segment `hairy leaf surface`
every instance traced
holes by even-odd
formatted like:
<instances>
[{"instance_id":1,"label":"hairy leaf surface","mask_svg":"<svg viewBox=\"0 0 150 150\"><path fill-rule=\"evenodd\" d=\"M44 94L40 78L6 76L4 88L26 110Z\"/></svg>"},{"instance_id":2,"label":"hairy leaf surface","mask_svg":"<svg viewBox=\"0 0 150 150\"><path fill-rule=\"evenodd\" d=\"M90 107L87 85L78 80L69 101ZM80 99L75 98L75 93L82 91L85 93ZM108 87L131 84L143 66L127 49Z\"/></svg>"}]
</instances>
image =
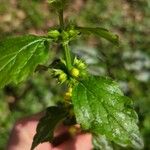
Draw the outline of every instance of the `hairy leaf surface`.
<instances>
[{"instance_id":1,"label":"hairy leaf surface","mask_svg":"<svg viewBox=\"0 0 150 150\"><path fill-rule=\"evenodd\" d=\"M38 37L33 35L28 35L26 36L22 36L6 38L7 39L0 40L0 88L11 82L17 83L25 79L32 73L33 73L37 65L46 61L48 57L48 49L46 49L46 43L47 39L42 37Z\"/></svg>"},{"instance_id":2,"label":"hairy leaf surface","mask_svg":"<svg viewBox=\"0 0 150 150\"><path fill-rule=\"evenodd\" d=\"M78 30L82 33L87 34L91 34L95 35L99 37L101 37L113 43L114 44L118 44L119 43L119 39L118 36L112 33L108 30L103 28L98 27L94 28L86 27L77 27Z\"/></svg>"},{"instance_id":3,"label":"hairy leaf surface","mask_svg":"<svg viewBox=\"0 0 150 150\"><path fill-rule=\"evenodd\" d=\"M94 134L98 134L105 135L108 139L117 143L123 146L127 146L130 145L137 148L141 148L143 145L142 141L137 124L138 120L136 112L132 109L132 101L127 97L123 95L123 94L116 83L110 79L102 77L95 76L91 76L86 79L82 81L78 81L80 82L74 87L73 91L72 102L73 100L75 114L77 121L81 126L83 129L93 133Z\"/></svg>"},{"instance_id":4,"label":"hairy leaf surface","mask_svg":"<svg viewBox=\"0 0 150 150\"><path fill-rule=\"evenodd\" d=\"M65 118L66 114L65 110L61 107L52 106L48 108L47 109L45 116L41 118L38 124L36 131L36 133L33 140L31 150L32 150L39 144L45 142L49 142L47 141L51 142L53 138L53 136L54 130L57 124L59 123Z\"/></svg>"}]
</instances>

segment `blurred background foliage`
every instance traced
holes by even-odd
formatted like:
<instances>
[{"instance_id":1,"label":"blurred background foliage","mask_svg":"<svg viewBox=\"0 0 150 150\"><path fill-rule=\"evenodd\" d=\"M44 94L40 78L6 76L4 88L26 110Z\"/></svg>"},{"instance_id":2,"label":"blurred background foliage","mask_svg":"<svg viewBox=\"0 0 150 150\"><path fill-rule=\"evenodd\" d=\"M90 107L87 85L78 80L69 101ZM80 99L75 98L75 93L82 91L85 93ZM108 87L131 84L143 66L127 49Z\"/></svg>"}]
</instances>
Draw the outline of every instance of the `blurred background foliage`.
<instances>
[{"instance_id":1,"label":"blurred background foliage","mask_svg":"<svg viewBox=\"0 0 150 150\"><path fill-rule=\"evenodd\" d=\"M94 37L89 37L85 36L71 44L72 51L84 59L88 63L90 73L98 75L106 75L110 76L117 81L124 92L127 95L133 99L135 104L135 108L139 116L139 124L141 132L144 138L145 146L145 150L150 149L150 38L148 37L150 34L150 22L149 18L150 2L149 0L119 0L115 1L109 0L71 0L69 6L65 12L65 18L67 22L71 21L76 23L81 26L92 26L94 27L99 26L104 27L118 34L120 39L120 46L117 47L102 39L98 39ZM56 81L50 77L49 73L41 72L36 74L25 82L18 85L8 85L2 90L0 90L0 150L5 149L12 127L16 120L22 117L34 114L43 110L50 105L54 105L57 101L62 100L64 89L58 86ZM57 24L58 22L56 14L52 8L47 4L46 0L0 0L0 38L11 35L20 35L29 33L41 35L47 32L49 28ZM52 58L60 54L60 50L55 47L53 52L50 51ZM116 150L123 149L114 144L114 149ZM51 64L52 59L47 63Z\"/></svg>"}]
</instances>

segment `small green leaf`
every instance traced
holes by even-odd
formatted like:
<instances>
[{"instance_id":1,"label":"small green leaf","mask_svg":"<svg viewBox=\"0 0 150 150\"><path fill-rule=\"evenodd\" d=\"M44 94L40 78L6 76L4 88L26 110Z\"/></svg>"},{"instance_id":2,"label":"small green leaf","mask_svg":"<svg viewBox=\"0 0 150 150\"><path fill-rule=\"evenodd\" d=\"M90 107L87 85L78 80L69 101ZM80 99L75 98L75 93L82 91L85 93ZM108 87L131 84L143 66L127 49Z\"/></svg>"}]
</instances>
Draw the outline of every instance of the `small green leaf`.
<instances>
[{"instance_id":1,"label":"small green leaf","mask_svg":"<svg viewBox=\"0 0 150 150\"><path fill-rule=\"evenodd\" d=\"M77 29L82 33L87 34L91 34L95 35L99 37L102 37L107 40L113 43L114 44L118 45L119 41L119 39L117 35L112 33L108 30L103 28L98 27L94 28L86 27L76 27L76 29Z\"/></svg>"},{"instance_id":2,"label":"small green leaf","mask_svg":"<svg viewBox=\"0 0 150 150\"><path fill-rule=\"evenodd\" d=\"M95 134L105 135L107 139L108 139L117 143L123 146L131 146L136 148L139 149L143 147L143 142L140 136L139 130L137 124L138 120L136 112L132 109L132 102L130 99L123 95L123 94L116 83L110 79L104 77L92 76L91 76L86 79L82 81L81 81L74 87L73 92L72 101L74 106L74 110L77 121L81 126L84 130L86 130Z\"/></svg>"},{"instance_id":3,"label":"small green leaf","mask_svg":"<svg viewBox=\"0 0 150 150\"><path fill-rule=\"evenodd\" d=\"M66 111L61 107L54 106L47 108L47 110L45 116L41 118L38 124L36 131L36 133L33 140L31 150L32 150L39 144L45 142L49 142L47 141L51 142L53 138L53 135L55 127L64 119L66 115Z\"/></svg>"},{"instance_id":4,"label":"small green leaf","mask_svg":"<svg viewBox=\"0 0 150 150\"><path fill-rule=\"evenodd\" d=\"M48 56L47 41L47 39L43 37L39 37L32 35L28 35L26 36L22 36L6 38L7 39L0 40L0 88L11 82L16 83L20 82L24 80L30 75L34 72L35 69L38 64L43 63L47 60Z\"/></svg>"},{"instance_id":5,"label":"small green leaf","mask_svg":"<svg viewBox=\"0 0 150 150\"><path fill-rule=\"evenodd\" d=\"M109 141L107 140L105 136L101 135L93 135L92 144L93 142L94 150L113 150L113 148Z\"/></svg>"}]
</instances>

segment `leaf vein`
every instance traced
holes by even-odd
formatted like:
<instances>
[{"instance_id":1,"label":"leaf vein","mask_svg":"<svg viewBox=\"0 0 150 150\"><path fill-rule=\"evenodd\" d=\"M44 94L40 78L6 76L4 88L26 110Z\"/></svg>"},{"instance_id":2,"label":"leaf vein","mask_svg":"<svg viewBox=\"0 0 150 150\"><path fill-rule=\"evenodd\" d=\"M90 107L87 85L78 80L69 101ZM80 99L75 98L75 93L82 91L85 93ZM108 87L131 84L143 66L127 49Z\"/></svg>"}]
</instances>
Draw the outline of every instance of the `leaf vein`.
<instances>
[{"instance_id":1,"label":"leaf vein","mask_svg":"<svg viewBox=\"0 0 150 150\"><path fill-rule=\"evenodd\" d=\"M13 58L9 60L11 61L9 61L0 68L0 72L12 61L15 59L15 61L16 61L15 57L16 58L20 52L24 50L28 47L38 42L43 41L43 39L38 39L40 40L37 40L28 44L29 45L26 45L19 50L14 57L11 57ZM14 63L15 63L15 62L14 61Z\"/></svg>"},{"instance_id":2,"label":"leaf vein","mask_svg":"<svg viewBox=\"0 0 150 150\"><path fill-rule=\"evenodd\" d=\"M120 125L122 129L128 133L130 136L130 132L127 131L122 125L123 124L120 124L118 120L110 113L109 112L108 110L102 102L101 103L102 105L108 114ZM96 97L97 100L97 96L94 94L96 93L94 93L90 90L81 82L79 83L82 84L85 89L87 90ZM130 137L132 138L131 135ZM98 97L98 99L99 99L99 98ZM107 118L108 118L108 117L107 116Z\"/></svg>"}]
</instances>

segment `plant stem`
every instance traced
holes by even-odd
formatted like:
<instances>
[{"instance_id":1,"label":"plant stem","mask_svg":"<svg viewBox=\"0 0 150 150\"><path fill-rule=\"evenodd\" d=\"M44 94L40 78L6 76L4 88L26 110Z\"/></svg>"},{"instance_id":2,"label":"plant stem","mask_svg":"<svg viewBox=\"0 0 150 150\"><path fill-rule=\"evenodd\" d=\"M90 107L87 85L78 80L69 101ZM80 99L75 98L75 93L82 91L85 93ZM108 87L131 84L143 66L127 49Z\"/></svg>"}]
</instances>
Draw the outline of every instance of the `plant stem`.
<instances>
[{"instance_id":1,"label":"plant stem","mask_svg":"<svg viewBox=\"0 0 150 150\"><path fill-rule=\"evenodd\" d=\"M72 63L71 59L70 50L68 43L64 43L63 46L65 54L66 65L67 65L68 70L71 70L72 68Z\"/></svg>"},{"instance_id":2,"label":"plant stem","mask_svg":"<svg viewBox=\"0 0 150 150\"><path fill-rule=\"evenodd\" d=\"M70 50L68 42L63 42L62 46L64 50L64 54L66 62L67 69L70 70L71 70L72 66L72 60L71 59ZM59 12L59 18L61 33L64 29L64 21L63 14L63 10L62 8Z\"/></svg>"},{"instance_id":3,"label":"plant stem","mask_svg":"<svg viewBox=\"0 0 150 150\"><path fill-rule=\"evenodd\" d=\"M59 10L59 17L60 27L62 31L64 28L64 24L63 13L63 9Z\"/></svg>"}]
</instances>

